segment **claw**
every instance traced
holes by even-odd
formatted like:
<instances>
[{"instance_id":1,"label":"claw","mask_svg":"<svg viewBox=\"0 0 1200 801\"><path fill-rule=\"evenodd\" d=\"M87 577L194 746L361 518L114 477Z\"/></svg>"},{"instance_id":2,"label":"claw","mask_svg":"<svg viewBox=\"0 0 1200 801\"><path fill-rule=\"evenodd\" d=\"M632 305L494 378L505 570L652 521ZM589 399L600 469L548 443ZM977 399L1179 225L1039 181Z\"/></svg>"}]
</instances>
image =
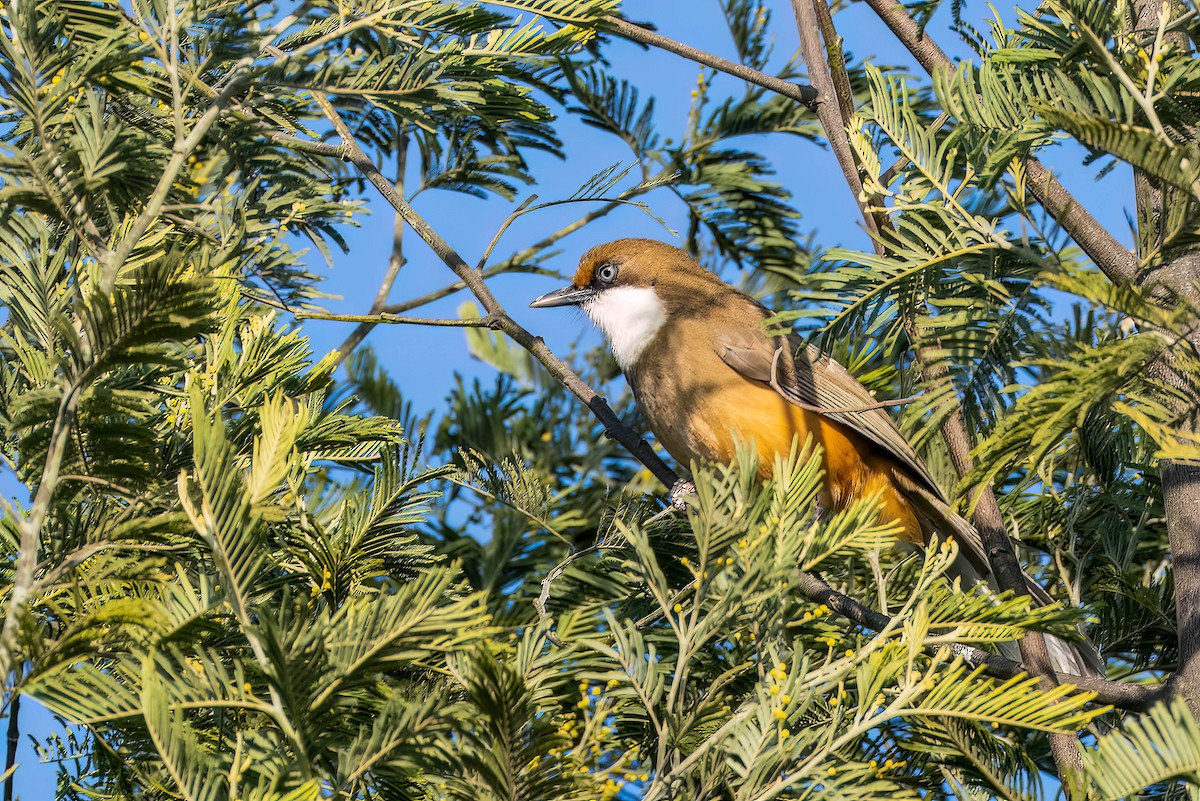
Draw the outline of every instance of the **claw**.
<instances>
[{"instance_id":1,"label":"claw","mask_svg":"<svg viewBox=\"0 0 1200 801\"><path fill-rule=\"evenodd\" d=\"M679 479L672 487L669 493L669 498L672 508L681 511L686 510L686 500L687 496L696 494L696 489L694 484L690 481Z\"/></svg>"}]
</instances>

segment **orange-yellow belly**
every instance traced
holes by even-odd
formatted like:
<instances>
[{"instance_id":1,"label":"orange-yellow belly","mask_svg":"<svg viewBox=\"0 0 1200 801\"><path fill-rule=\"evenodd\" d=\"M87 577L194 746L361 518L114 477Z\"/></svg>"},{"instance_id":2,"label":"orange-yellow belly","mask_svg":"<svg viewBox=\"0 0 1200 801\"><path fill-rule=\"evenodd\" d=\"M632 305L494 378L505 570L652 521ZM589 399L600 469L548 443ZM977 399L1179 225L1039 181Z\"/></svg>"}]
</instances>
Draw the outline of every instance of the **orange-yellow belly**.
<instances>
[{"instance_id":1,"label":"orange-yellow belly","mask_svg":"<svg viewBox=\"0 0 1200 801\"><path fill-rule=\"evenodd\" d=\"M898 522L903 528L901 539L920 544L923 539L920 525L910 505L893 485L889 474L894 461L867 440L841 424L789 403L769 387L734 374L732 379L696 395L685 428L656 432L668 451L679 460L732 462L739 444L753 442L759 459L759 476L770 477L776 455L787 457L795 441L803 443L810 434L814 444L821 446L825 482L822 503L835 510L842 509L855 499L880 492L881 518Z\"/></svg>"}]
</instances>

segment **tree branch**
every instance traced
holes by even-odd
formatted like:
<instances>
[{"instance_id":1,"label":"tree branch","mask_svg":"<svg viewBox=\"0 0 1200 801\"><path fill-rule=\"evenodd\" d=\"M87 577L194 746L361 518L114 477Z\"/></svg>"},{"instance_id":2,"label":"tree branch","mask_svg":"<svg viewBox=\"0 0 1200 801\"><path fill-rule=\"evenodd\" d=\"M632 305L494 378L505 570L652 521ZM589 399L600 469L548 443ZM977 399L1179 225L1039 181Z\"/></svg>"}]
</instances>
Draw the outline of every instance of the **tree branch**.
<instances>
[{"instance_id":1,"label":"tree branch","mask_svg":"<svg viewBox=\"0 0 1200 801\"><path fill-rule=\"evenodd\" d=\"M14 668L13 659L20 619L33 592L42 526L49 513L51 501L58 482L59 474L82 393L82 382L77 379L66 388L54 422L45 464L29 514L15 524L20 536L13 580L3 625L0 629L0 682L6 682Z\"/></svg>"},{"instance_id":2,"label":"tree branch","mask_svg":"<svg viewBox=\"0 0 1200 801\"><path fill-rule=\"evenodd\" d=\"M5 776L3 792L3 801L12 801L15 777L16 756L20 738L19 723L20 693L14 695L8 709L9 720L7 725L5 771Z\"/></svg>"},{"instance_id":3,"label":"tree branch","mask_svg":"<svg viewBox=\"0 0 1200 801\"><path fill-rule=\"evenodd\" d=\"M617 17L609 17L604 21L607 27L626 38L667 51L791 98L811 108L818 97L818 89L811 86L796 84L764 73L744 65L733 62L671 39Z\"/></svg>"},{"instance_id":4,"label":"tree branch","mask_svg":"<svg viewBox=\"0 0 1200 801\"><path fill-rule=\"evenodd\" d=\"M847 118L843 116L843 103L839 101L834 79L824 57L817 17L811 0L791 0L800 35L802 51L810 79L819 94L814 106L818 119L826 133L828 141L873 241L877 240L881 222L869 212L858 167L846 132ZM849 98L848 105L852 108L853 99ZM830 58L830 68L834 64ZM850 86L847 78L845 85Z\"/></svg>"},{"instance_id":5,"label":"tree branch","mask_svg":"<svg viewBox=\"0 0 1200 801\"><path fill-rule=\"evenodd\" d=\"M401 268L405 262L403 255L403 233L405 224L400 215L396 213L393 224L393 245L386 272L370 309L370 314L378 314L384 310L389 295ZM336 363L340 365L370 333L377 323L365 321L352 331L339 347L337 351ZM397 137L397 177L395 183L398 192L403 196L405 192L405 179L409 138L402 126ZM389 322L400 322L400 320L389 320Z\"/></svg>"},{"instance_id":6,"label":"tree branch","mask_svg":"<svg viewBox=\"0 0 1200 801\"><path fill-rule=\"evenodd\" d=\"M380 313L361 315L339 314L297 311L293 316L298 320L317 320L347 322L354 322L373 326L381 323L394 324L405 324L444 327L478 327L497 328L497 319L491 315L473 318L431 318L409 317L386 313Z\"/></svg>"},{"instance_id":7,"label":"tree branch","mask_svg":"<svg viewBox=\"0 0 1200 801\"><path fill-rule=\"evenodd\" d=\"M345 156L380 193L472 293L488 313L496 318L495 328L503 332L537 359L549 373L589 408L604 427L606 436L614 439L651 471L666 486L671 488L679 479L678 475L660 459L648 443L620 421L605 400L589 386L567 365L555 356L540 337L536 337L513 320L506 312L487 287L482 273L470 267L452 247L442 239L405 200L391 183L358 145L348 127L323 93L313 92L315 99L342 139Z\"/></svg>"},{"instance_id":8,"label":"tree branch","mask_svg":"<svg viewBox=\"0 0 1200 801\"><path fill-rule=\"evenodd\" d=\"M1085 692L1095 692L1097 703L1143 713L1166 695L1167 685L1144 685L1116 682L1089 676L1079 676L1067 674L1054 674L1059 684L1072 685ZM834 590L822 579L810 573L802 573L799 580L801 592L812 601L823 604L844 617L869 630L880 631L896 625L894 618L859 603L852 598ZM972 666L983 666L987 674L996 678L1007 679L1026 673L1024 667L1019 663L972 646L955 644L949 648ZM931 647L930 652L936 652L939 648Z\"/></svg>"}]
</instances>

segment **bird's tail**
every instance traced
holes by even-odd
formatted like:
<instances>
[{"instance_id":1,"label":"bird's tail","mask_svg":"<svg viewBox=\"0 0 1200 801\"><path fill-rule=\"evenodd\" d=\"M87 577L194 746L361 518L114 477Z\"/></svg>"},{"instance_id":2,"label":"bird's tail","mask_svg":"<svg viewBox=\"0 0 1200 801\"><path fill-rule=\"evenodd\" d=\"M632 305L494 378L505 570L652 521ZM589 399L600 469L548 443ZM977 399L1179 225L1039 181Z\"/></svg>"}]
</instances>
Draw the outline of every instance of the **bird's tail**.
<instances>
[{"instance_id":1,"label":"bird's tail","mask_svg":"<svg viewBox=\"0 0 1200 801\"><path fill-rule=\"evenodd\" d=\"M982 584L994 592L999 592L999 588L990 570L980 537L974 527L926 489L905 481L905 495L910 501L927 535L941 539L952 538L959 545L958 556L947 572L950 579L959 578L961 586L965 589ZM1079 641L1068 641L1050 634L1043 635L1055 672L1071 675L1105 677L1106 673L1103 660L1097 648L1081 631ZM1030 575L1021 572L1027 588L1037 606L1046 606L1057 602ZM1000 643L1001 654L1014 661L1022 662L1016 642Z\"/></svg>"}]
</instances>

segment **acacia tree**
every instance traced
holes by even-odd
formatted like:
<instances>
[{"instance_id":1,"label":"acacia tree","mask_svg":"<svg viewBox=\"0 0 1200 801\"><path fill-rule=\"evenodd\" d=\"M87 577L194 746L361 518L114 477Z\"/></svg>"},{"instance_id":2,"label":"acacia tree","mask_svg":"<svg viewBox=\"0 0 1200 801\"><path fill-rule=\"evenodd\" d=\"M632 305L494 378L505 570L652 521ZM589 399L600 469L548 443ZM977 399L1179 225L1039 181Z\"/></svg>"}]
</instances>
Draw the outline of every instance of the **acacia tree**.
<instances>
[{"instance_id":1,"label":"acacia tree","mask_svg":"<svg viewBox=\"0 0 1200 801\"><path fill-rule=\"evenodd\" d=\"M615 1L299 3L152 2L121 5L52 0L4 5L0 68L5 113L0 258L4 307L0 409L7 462L29 489L31 502L4 515L3 701L13 723L23 694L81 727L62 747L61 796L236 798L735 798L1044 795L1049 771L1076 797L1174 793L1200 780L1200 735L1195 716L1197 541L1193 247L1196 218L1194 7L1048 2L983 36L959 22L977 58L956 67L919 26L918 7L868 2L933 77L925 83L847 59L825 0L794 0L793 17L749 0L723 2L737 60L702 53L624 20ZM488 283L505 272L532 271L562 238L627 203L682 204L688 248L714 267L751 266L747 286L825 343L884 398L918 392L900 420L972 514L1003 582L1020 556L1064 604L1034 608L1025 596L965 594L944 579L953 549L900 559L867 499L836 515L813 518L820 469L804 442L764 486L746 464L695 468L696 495L684 512L662 513L654 496L678 477L621 420L627 405L606 356L575 372L504 312ZM642 174L601 173L570 200L592 203L578 221L509 255L469 265L407 202L423 188L513 199L531 150L558 151L555 117L573 113L622 139ZM316 361L294 319L321 317L313 272L295 244L302 235L333 259L363 191L378 191L450 271L445 289L395 303L402 236L376 298L338 351ZM875 241L875 253L807 252L789 193L770 181L771 163L733 139L750 134L789 134L828 141ZM378 323L463 325L470 349L505 374L493 385L459 385L431 433L405 402L405 374L386 372L362 341ZM1035 157L1060 134L1135 168L1137 254L1121 248ZM603 56L618 35L703 64L686 130L662 137L647 90L614 77ZM1082 618L1109 661L1110 680L1053 676L1038 632L1072 637ZM799 25L808 86L769 47L776 24ZM408 313L463 289L476 299L456 320L413 318ZM1018 638L1030 674L988 650ZM717 96L712 70L747 79L744 92ZM1064 324L1050 300L1065 293L1078 311ZM404 187L408 159L419 160L420 187Z\"/></svg>"}]
</instances>

